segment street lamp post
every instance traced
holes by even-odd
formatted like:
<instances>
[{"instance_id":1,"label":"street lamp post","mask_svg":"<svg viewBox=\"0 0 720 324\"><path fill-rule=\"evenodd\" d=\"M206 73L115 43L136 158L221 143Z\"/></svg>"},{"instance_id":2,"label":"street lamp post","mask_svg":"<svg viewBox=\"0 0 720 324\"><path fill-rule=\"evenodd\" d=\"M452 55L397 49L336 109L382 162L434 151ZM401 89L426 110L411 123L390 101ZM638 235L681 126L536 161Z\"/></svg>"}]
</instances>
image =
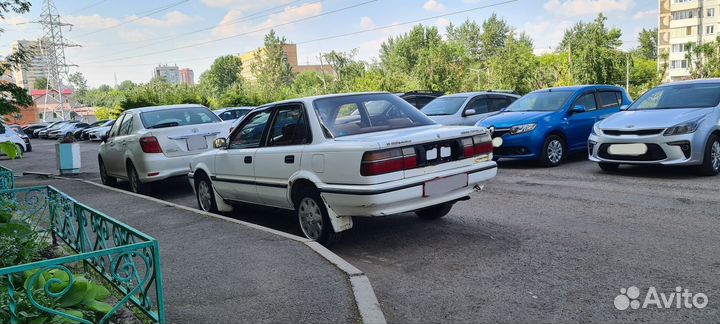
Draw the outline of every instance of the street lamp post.
<instances>
[{"instance_id":1,"label":"street lamp post","mask_svg":"<svg viewBox=\"0 0 720 324\"><path fill-rule=\"evenodd\" d=\"M480 90L481 84L481 74L482 70L473 68L467 68L470 70L477 73L477 89Z\"/></svg>"}]
</instances>

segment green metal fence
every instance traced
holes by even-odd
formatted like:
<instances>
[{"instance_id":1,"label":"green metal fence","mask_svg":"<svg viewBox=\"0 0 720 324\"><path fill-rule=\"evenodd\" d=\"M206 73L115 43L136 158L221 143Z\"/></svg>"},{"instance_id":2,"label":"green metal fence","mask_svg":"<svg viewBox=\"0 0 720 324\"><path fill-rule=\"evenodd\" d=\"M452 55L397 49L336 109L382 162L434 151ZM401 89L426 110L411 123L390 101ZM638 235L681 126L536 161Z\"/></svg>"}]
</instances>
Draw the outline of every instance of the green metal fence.
<instances>
[{"instance_id":1,"label":"green metal fence","mask_svg":"<svg viewBox=\"0 0 720 324\"><path fill-rule=\"evenodd\" d=\"M31 286L39 280L44 281L40 276L49 271L62 271L72 276L71 268L80 266L89 272L94 272L108 288L113 287L115 299L112 309L97 322L106 323L120 309L131 304L155 322L164 323L165 318L159 246L157 240L92 208L82 204L51 186L42 186L4 190L0 191L0 198L10 202L17 216L30 224L55 244L61 243L75 253L62 257L9 267L0 269L0 278L4 281L0 286L6 285L12 324L20 322L17 307L18 298L16 283L30 271L39 270L27 278ZM62 309L51 309L32 296L32 289L28 289L28 298L36 310L55 316L82 323L91 323ZM72 282L62 291L52 290L53 281L49 280L44 284L44 295L58 299L71 290Z\"/></svg>"},{"instance_id":2,"label":"green metal fence","mask_svg":"<svg viewBox=\"0 0 720 324\"><path fill-rule=\"evenodd\" d=\"M15 186L15 180L14 171L3 166L0 166L0 190L13 189Z\"/></svg>"}]
</instances>

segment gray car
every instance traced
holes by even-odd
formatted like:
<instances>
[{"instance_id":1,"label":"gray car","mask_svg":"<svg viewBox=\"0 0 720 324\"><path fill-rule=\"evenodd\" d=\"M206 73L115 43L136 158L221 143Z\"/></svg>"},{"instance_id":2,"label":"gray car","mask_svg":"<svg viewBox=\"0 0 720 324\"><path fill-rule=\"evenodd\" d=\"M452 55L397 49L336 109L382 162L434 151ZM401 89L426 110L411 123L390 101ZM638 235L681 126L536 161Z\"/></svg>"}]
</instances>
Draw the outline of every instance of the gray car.
<instances>
[{"instance_id":1,"label":"gray car","mask_svg":"<svg viewBox=\"0 0 720 324\"><path fill-rule=\"evenodd\" d=\"M597 162L603 170L610 171L617 169L620 164L643 164L693 166L703 175L717 175L720 171L720 78L679 82L662 85L648 91L630 106L596 124L589 138L588 147L591 160Z\"/></svg>"},{"instance_id":2,"label":"gray car","mask_svg":"<svg viewBox=\"0 0 720 324\"><path fill-rule=\"evenodd\" d=\"M498 113L520 97L521 96L512 93L487 91L485 92L477 92L459 93L441 96L435 99L422 108L421 111L436 122L443 125L474 125L479 121Z\"/></svg>"}]
</instances>

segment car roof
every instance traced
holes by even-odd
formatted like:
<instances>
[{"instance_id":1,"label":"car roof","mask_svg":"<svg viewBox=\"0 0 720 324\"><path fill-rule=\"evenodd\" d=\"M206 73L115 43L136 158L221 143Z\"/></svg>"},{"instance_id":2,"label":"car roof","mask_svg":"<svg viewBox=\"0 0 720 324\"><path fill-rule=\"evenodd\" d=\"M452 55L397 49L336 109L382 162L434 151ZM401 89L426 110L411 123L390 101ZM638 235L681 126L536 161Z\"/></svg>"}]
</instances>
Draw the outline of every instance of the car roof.
<instances>
[{"instance_id":1,"label":"car roof","mask_svg":"<svg viewBox=\"0 0 720 324\"><path fill-rule=\"evenodd\" d=\"M197 107L208 108L204 106L199 104L177 104L175 105L170 105L152 106L136 108L129 109L126 111L141 112L154 111L171 109L182 108L195 108Z\"/></svg>"},{"instance_id":2,"label":"car roof","mask_svg":"<svg viewBox=\"0 0 720 324\"><path fill-rule=\"evenodd\" d=\"M706 78L704 79L696 79L690 80L676 81L659 85L659 87L686 84L691 84L712 83L720 83L720 78Z\"/></svg>"},{"instance_id":3,"label":"car roof","mask_svg":"<svg viewBox=\"0 0 720 324\"><path fill-rule=\"evenodd\" d=\"M238 107L226 107L214 110L215 113L221 113L226 111L237 110L251 110L257 107L253 106L240 106Z\"/></svg>"},{"instance_id":4,"label":"car roof","mask_svg":"<svg viewBox=\"0 0 720 324\"><path fill-rule=\"evenodd\" d=\"M532 92L540 92L563 91L578 91L594 89L608 89L613 90L624 91L624 88L618 86L612 85L575 85L573 86L566 86L547 88L534 91Z\"/></svg>"},{"instance_id":5,"label":"car roof","mask_svg":"<svg viewBox=\"0 0 720 324\"><path fill-rule=\"evenodd\" d=\"M505 95L519 98L520 96L516 94L507 92L495 91L480 91L476 92L466 92L450 94L441 96L442 97L466 97L480 95L494 94Z\"/></svg>"}]
</instances>

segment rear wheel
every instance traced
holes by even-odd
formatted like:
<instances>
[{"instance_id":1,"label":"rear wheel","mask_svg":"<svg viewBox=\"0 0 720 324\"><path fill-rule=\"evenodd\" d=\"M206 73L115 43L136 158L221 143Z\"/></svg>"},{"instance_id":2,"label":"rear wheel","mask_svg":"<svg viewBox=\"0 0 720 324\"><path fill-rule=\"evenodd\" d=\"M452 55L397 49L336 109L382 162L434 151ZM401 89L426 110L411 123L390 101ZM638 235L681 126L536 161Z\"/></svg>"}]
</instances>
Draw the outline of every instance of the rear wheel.
<instances>
[{"instance_id":1,"label":"rear wheel","mask_svg":"<svg viewBox=\"0 0 720 324\"><path fill-rule=\"evenodd\" d=\"M710 136L705 149L705 153L703 161L703 164L700 165L697 170L699 174L709 176L714 176L720 173L720 137L716 133Z\"/></svg>"},{"instance_id":2,"label":"rear wheel","mask_svg":"<svg viewBox=\"0 0 720 324\"><path fill-rule=\"evenodd\" d=\"M117 182L117 179L108 175L104 163L102 159L99 159L99 170L102 184L104 185L111 186L115 186Z\"/></svg>"},{"instance_id":3,"label":"rear wheel","mask_svg":"<svg viewBox=\"0 0 720 324\"><path fill-rule=\"evenodd\" d=\"M130 190L135 193L141 194L145 194L149 192L149 185L142 183L137 172L132 163L128 163L127 168L128 179L130 183Z\"/></svg>"},{"instance_id":4,"label":"rear wheel","mask_svg":"<svg viewBox=\"0 0 720 324\"><path fill-rule=\"evenodd\" d=\"M308 188L299 192L295 207L299 225L305 237L324 245L329 245L339 237L339 234L335 232L330 221L327 211L323 202L316 190Z\"/></svg>"},{"instance_id":5,"label":"rear wheel","mask_svg":"<svg viewBox=\"0 0 720 324\"><path fill-rule=\"evenodd\" d=\"M204 174L200 176L196 183L196 193L198 204L201 210L208 212L217 213L218 211L213 188L210 179Z\"/></svg>"},{"instance_id":6,"label":"rear wheel","mask_svg":"<svg viewBox=\"0 0 720 324\"><path fill-rule=\"evenodd\" d=\"M541 154L540 163L547 167L554 167L558 166L562 162L565 157L565 152L566 152L564 140L560 136L556 135L549 135L545 141Z\"/></svg>"},{"instance_id":7,"label":"rear wheel","mask_svg":"<svg viewBox=\"0 0 720 324\"><path fill-rule=\"evenodd\" d=\"M600 162L599 165L599 166L603 171L610 172L615 171L619 168L619 164L617 163Z\"/></svg>"},{"instance_id":8,"label":"rear wheel","mask_svg":"<svg viewBox=\"0 0 720 324\"><path fill-rule=\"evenodd\" d=\"M415 212L418 217L425 220L431 220L440 218L446 216L450 211L452 209L453 203L448 202L426 208Z\"/></svg>"}]
</instances>

